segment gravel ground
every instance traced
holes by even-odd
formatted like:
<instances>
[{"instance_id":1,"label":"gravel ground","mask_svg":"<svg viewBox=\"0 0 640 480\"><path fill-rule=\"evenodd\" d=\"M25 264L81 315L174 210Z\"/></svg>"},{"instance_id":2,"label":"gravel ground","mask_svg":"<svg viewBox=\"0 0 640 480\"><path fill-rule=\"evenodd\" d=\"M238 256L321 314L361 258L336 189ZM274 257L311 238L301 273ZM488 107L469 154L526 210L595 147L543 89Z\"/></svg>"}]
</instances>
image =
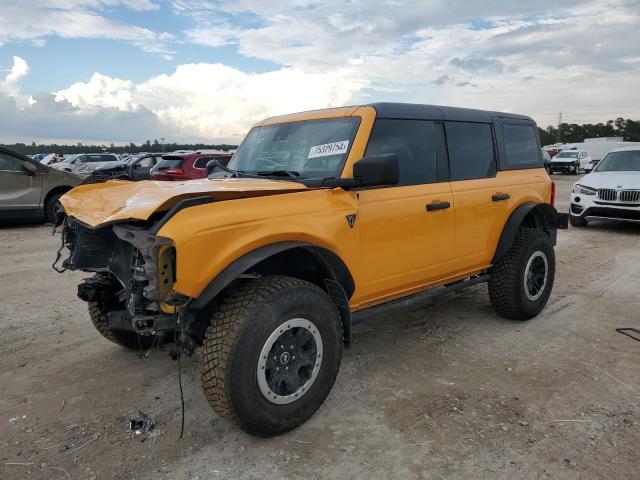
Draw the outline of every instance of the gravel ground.
<instances>
[{"instance_id":1,"label":"gravel ground","mask_svg":"<svg viewBox=\"0 0 640 480\"><path fill-rule=\"evenodd\" d=\"M354 345L345 352L342 368L332 393L316 415L302 427L286 435L267 440L253 438L228 425L211 411L199 387L196 358L183 361L186 413L185 436L179 441L180 417L177 366L164 351L153 351L143 358L103 340L89 323L86 306L74 293L82 274L56 274L49 268L60 238L51 236L49 227L1 227L0 286L0 479L70 479L361 478L490 479L543 478L566 479L638 479L640 474L637 446L640 442L640 343L616 332L616 327L640 327L640 251L638 241L640 226L602 223L558 233L556 285L548 305L538 318L522 323L504 320L492 311L484 284L449 294L357 324ZM152 434L134 436L127 425L140 409L157 424ZM575 177L557 176L560 210L567 211L568 190Z\"/></svg>"}]
</instances>

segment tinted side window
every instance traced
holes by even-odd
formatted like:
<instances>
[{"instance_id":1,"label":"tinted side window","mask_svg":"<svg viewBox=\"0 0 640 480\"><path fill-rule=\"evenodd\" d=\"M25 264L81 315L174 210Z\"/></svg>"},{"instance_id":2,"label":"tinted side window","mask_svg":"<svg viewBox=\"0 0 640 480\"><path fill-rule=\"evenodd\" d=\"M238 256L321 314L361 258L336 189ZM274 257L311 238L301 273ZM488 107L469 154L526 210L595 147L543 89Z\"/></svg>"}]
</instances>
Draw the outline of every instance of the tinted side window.
<instances>
[{"instance_id":1,"label":"tinted side window","mask_svg":"<svg viewBox=\"0 0 640 480\"><path fill-rule=\"evenodd\" d=\"M17 158L7 154L0 153L0 171L16 171L20 172L23 171L21 167L22 161Z\"/></svg>"},{"instance_id":2,"label":"tinted side window","mask_svg":"<svg viewBox=\"0 0 640 480\"><path fill-rule=\"evenodd\" d=\"M434 121L411 120L378 119L374 125L365 154L370 155L394 153L398 155L400 170L400 180L399 185L410 185L437 182L436 138Z\"/></svg>"},{"instance_id":3,"label":"tinted side window","mask_svg":"<svg viewBox=\"0 0 640 480\"><path fill-rule=\"evenodd\" d=\"M196 159L194 163L194 168L206 168L207 163L212 160L214 159L210 157L199 157L201 158Z\"/></svg>"},{"instance_id":4,"label":"tinted side window","mask_svg":"<svg viewBox=\"0 0 640 480\"><path fill-rule=\"evenodd\" d=\"M458 180L494 177L497 171L491 126L489 124L460 122L446 122L445 125L451 174L451 180Z\"/></svg>"},{"instance_id":5,"label":"tinted side window","mask_svg":"<svg viewBox=\"0 0 640 480\"><path fill-rule=\"evenodd\" d=\"M508 166L513 166L540 165L540 156L535 131L532 126L527 125L505 124L502 126L505 146L506 158L506 162Z\"/></svg>"}]
</instances>

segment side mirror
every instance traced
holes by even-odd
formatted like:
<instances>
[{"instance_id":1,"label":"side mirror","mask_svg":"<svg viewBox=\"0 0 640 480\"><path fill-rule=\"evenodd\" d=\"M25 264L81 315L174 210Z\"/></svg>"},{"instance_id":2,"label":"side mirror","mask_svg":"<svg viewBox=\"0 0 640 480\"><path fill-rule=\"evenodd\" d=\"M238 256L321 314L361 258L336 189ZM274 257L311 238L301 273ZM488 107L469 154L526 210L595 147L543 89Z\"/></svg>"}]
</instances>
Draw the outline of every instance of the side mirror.
<instances>
[{"instance_id":1,"label":"side mirror","mask_svg":"<svg viewBox=\"0 0 640 480\"><path fill-rule=\"evenodd\" d=\"M39 171L38 167L35 165L27 161L22 162L22 167L30 176L36 175Z\"/></svg>"},{"instance_id":2,"label":"side mirror","mask_svg":"<svg viewBox=\"0 0 640 480\"><path fill-rule=\"evenodd\" d=\"M220 167L220 165L217 159L213 159L206 163L207 175L208 175L212 174L215 170L216 168Z\"/></svg>"},{"instance_id":3,"label":"side mirror","mask_svg":"<svg viewBox=\"0 0 640 480\"><path fill-rule=\"evenodd\" d=\"M395 185L399 183L399 160L397 154L390 153L388 154L369 155L354 163L353 168L353 176L359 186L372 186Z\"/></svg>"}]
</instances>

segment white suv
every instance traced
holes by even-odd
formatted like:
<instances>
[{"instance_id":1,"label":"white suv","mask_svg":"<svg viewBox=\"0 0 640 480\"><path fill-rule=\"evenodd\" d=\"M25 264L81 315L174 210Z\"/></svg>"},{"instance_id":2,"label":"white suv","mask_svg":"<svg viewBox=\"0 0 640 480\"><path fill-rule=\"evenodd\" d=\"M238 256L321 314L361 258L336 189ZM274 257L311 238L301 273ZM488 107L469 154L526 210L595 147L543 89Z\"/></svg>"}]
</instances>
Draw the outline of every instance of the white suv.
<instances>
[{"instance_id":1,"label":"white suv","mask_svg":"<svg viewBox=\"0 0 640 480\"><path fill-rule=\"evenodd\" d=\"M549 175L557 171L575 174L577 174L580 169L585 170L590 164L591 158L588 152L581 150L563 150L554 157L551 160L549 168Z\"/></svg>"},{"instance_id":2,"label":"white suv","mask_svg":"<svg viewBox=\"0 0 640 480\"><path fill-rule=\"evenodd\" d=\"M602 159L591 173L586 175L575 184L570 195L570 224L576 227L585 227L589 220L614 220L640 223L640 147L636 146L616 149L610 152Z\"/></svg>"}]
</instances>

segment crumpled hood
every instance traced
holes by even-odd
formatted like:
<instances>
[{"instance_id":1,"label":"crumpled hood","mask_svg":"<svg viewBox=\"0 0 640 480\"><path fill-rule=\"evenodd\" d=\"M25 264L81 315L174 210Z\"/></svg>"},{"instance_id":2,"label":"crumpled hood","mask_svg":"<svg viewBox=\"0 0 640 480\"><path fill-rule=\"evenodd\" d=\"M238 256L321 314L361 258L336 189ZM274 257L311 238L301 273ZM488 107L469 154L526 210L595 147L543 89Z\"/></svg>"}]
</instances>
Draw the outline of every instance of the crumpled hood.
<instances>
[{"instance_id":1,"label":"crumpled hood","mask_svg":"<svg viewBox=\"0 0 640 480\"><path fill-rule=\"evenodd\" d=\"M598 171L586 175L576 183L589 187L597 189L640 189L640 172L629 171L623 172L596 172Z\"/></svg>"},{"instance_id":2,"label":"crumpled hood","mask_svg":"<svg viewBox=\"0 0 640 480\"><path fill-rule=\"evenodd\" d=\"M61 197L61 202L67 214L92 227L111 222L135 219L146 220L155 212L168 210L182 199L208 195L219 201L233 199L295 192L309 189L303 184L294 182L265 179L241 178L227 178L223 179L205 179L180 182L168 181L144 181L136 182L113 180L102 183L81 185Z\"/></svg>"}]
</instances>

